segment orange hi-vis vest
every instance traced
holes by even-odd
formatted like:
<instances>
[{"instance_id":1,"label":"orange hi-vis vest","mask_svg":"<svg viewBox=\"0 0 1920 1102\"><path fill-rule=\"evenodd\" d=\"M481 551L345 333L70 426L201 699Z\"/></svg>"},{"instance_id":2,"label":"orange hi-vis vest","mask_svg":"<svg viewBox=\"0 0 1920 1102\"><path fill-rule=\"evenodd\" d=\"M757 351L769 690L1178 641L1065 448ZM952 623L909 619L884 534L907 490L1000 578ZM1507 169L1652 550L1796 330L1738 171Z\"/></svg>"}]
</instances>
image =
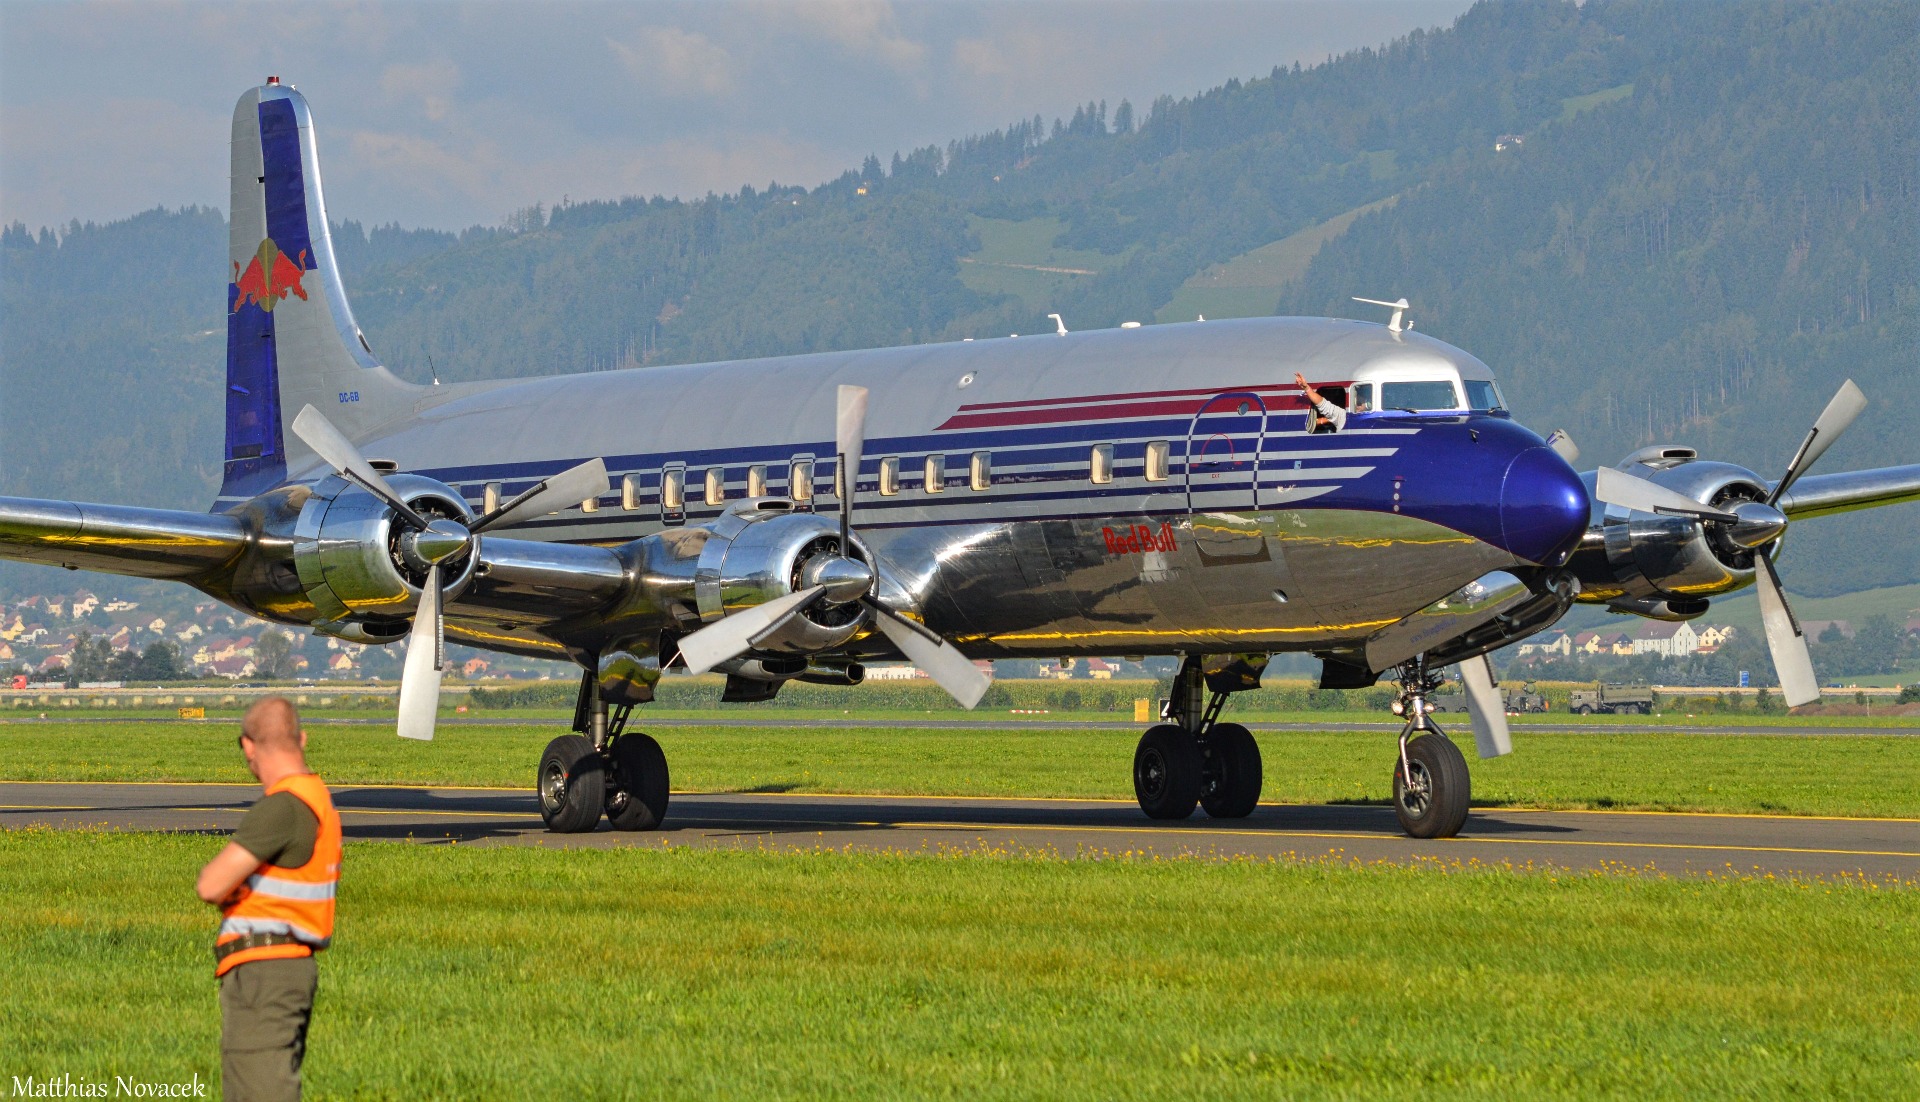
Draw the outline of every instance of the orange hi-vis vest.
<instances>
[{"instance_id":1,"label":"orange hi-vis vest","mask_svg":"<svg viewBox=\"0 0 1920 1102\"><path fill-rule=\"evenodd\" d=\"M265 864L255 871L224 908L215 949L217 977L247 961L304 957L329 945L333 929L336 891L342 851L342 825L324 783L311 773L287 777L274 784L264 795L288 791L310 808L319 824L309 862L294 869Z\"/></svg>"}]
</instances>

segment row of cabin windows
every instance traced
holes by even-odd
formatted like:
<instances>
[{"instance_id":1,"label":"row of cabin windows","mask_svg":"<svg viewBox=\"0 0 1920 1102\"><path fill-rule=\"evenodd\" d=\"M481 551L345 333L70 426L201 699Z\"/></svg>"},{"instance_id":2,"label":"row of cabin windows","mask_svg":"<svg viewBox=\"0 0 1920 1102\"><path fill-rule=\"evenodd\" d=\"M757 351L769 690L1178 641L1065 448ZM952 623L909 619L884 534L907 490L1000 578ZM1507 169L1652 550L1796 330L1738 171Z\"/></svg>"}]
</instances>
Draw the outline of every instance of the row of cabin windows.
<instances>
[{"instance_id":1,"label":"row of cabin windows","mask_svg":"<svg viewBox=\"0 0 1920 1102\"><path fill-rule=\"evenodd\" d=\"M669 511L686 507L686 468L671 467L662 472L660 505ZM1170 474L1169 442L1153 440L1145 446L1143 474L1146 481L1165 481ZM946 491L946 455L926 455L917 481L925 493L936 494ZM814 497L814 462L800 459L791 464L788 485L791 497L802 502ZM1114 444L1098 444L1090 450L1090 478L1094 484L1108 484L1114 480ZM908 483L903 477L900 457L884 457L879 464L878 486L881 496L896 496ZM967 483L973 491L984 491L991 487L991 453L983 451L970 454ZM701 498L707 506L721 506L727 498L723 469L715 467L704 471ZM625 512L642 509L640 477L629 473L621 482L621 507ZM768 466L755 465L748 467L746 498L768 497ZM491 512L501 504L502 487L496 483L485 485L481 512ZM581 504L582 512L593 513L599 509L599 499L588 499ZM845 498L845 486L837 474L833 494Z\"/></svg>"}]
</instances>

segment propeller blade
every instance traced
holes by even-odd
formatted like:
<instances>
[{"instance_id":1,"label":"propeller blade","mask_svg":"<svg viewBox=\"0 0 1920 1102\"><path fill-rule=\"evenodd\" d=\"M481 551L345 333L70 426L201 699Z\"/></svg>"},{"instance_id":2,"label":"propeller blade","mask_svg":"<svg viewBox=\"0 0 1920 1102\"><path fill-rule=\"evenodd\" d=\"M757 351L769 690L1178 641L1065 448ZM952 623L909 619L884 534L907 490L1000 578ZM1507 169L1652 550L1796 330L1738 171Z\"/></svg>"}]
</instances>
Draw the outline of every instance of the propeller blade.
<instances>
[{"instance_id":1,"label":"propeller blade","mask_svg":"<svg viewBox=\"0 0 1920 1102\"><path fill-rule=\"evenodd\" d=\"M1809 648L1803 632L1788 604L1774 564L1765 554L1755 554L1756 586L1766 638L1785 701L1790 707L1811 703L1821 698L1818 682L1811 664Z\"/></svg>"},{"instance_id":2,"label":"propeller blade","mask_svg":"<svg viewBox=\"0 0 1920 1102\"><path fill-rule=\"evenodd\" d=\"M869 596L862 600L874 612L876 626L904 655L967 709L974 708L992 683L969 659L950 643L922 625L891 610Z\"/></svg>"},{"instance_id":3,"label":"propeller blade","mask_svg":"<svg viewBox=\"0 0 1920 1102\"><path fill-rule=\"evenodd\" d=\"M476 534L490 528L520 522L575 506L590 498L598 497L606 493L610 485L604 459L594 458L542 481L477 520L468 529Z\"/></svg>"},{"instance_id":4,"label":"propeller blade","mask_svg":"<svg viewBox=\"0 0 1920 1102\"><path fill-rule=\"evenodd\" d=\"M380 498L418 529L427 528L427 522L404 501L340 431L313 406L309 404L292 421L292 431L338 472Z\"/></svg>"},{"instance_id":5,"label":"propeller blade","mask_svg":"<svg viewBox=\"0 0 1920 1102\"><path fill-rule=\"evenodd\" d=\"M838 389L838 397L836 443L841 494L841 532L843 549L850 546L850 532L852 509L861 464L869 390L860 386L842 385Z\"/></svg>"},{"instance_id":6,"label":"propeller blade","mask_svg":"<svg viewBox=\"0 0 1920 1102\"><path fill-rule=\"evenodd\" d=\"M722 663L747 653L757 641L792 615L798 613L825 594L824 587L816 587L800 590L726 616L680 639L679 650L691 674L702 674Z\"/></svg>"},{"instance_id":7,"label":"propeller blade","mask_svg":"<svg viewBox=\"0 0 1920 1102\"><path fill-rule=\"evenodd\" d=\"M1460 663L1459 667L1479 757L1485 759L1506 755L1512 751L1510 731L1505 712L1504 699L1497 686L1489 656L1483 655Z\"/></svg>"},{"instance_id":8,"label":"propeller blade","mask_svg":"<svg viewBox=\"0 0 1920 1102\"><path fill-rule=\"evenodd\" d=\"M433 739L444 664L444 629L442 612L441 571L437 562L429 568L409 634L399 696L397 731L400 737L426 741Z\"/></svg>"},{"instance_id":9,"label":"propeller blade","mask_svg":"<svg viewBox=\"0 0 1920 1102\"><path fill-rule=\"evenodd\" d=\"M1667 515L1686 516L1726 523L1737 523L1740 519L1736 514L1706 506L1684 495L1646 480L1615 469L1603 467L1597 470L1594 496L1603 502L1642 512Z\"/></svg>"},{"instance_id":10,"label":"propeller blade","mask_svg":"<svg viewBox=\"0 0 1920 1102\"><path fill-rule=\"evenodd\" d=\"M1580 452L1570 435L1564 429L1556 429L1547 437L1545 442L1547 446L1558 454L1570 465L1577 463Z\"/></svg>"},{"instance_id":11,"label":"propeller blade","mask_svg":"<svg viewBox=\"0 0 1920 1102\"><path fill-rule=\"evenodd\" d=\"M1772 506L1787 490L1847 429L1867 405L1864 395L1851 379L1845 381L1825 408L1796 452L1781 480L1766 500Z\"/></svg>"}]
</instances>

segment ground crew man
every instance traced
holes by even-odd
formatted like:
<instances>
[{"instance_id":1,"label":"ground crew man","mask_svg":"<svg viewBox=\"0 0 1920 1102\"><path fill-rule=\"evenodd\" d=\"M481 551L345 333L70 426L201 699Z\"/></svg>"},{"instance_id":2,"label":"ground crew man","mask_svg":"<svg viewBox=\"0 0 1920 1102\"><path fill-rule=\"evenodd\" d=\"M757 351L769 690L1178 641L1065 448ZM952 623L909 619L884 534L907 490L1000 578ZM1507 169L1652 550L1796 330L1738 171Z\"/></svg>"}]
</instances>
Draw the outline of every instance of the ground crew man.
<instances>
[{"instance_id":1,"label":"ground crew man","mask_svg":"<svg viewBox=\"0 0 1920 1102\"><path fill-rule=\"evenodd\" d=\"M228 845L200 871L197 888L200 899L221 909L223 915L214 950L221 1003L223 1095L228 1101L299 1099L306 1037L317 981L314 953L330 944L341 851L341 825L327 789L304 760L305 735L293 704L275 695L256 702L245 714L238 743L248 766L263 786L263 796L247 813Z\"/></svg>"}]
</instances>

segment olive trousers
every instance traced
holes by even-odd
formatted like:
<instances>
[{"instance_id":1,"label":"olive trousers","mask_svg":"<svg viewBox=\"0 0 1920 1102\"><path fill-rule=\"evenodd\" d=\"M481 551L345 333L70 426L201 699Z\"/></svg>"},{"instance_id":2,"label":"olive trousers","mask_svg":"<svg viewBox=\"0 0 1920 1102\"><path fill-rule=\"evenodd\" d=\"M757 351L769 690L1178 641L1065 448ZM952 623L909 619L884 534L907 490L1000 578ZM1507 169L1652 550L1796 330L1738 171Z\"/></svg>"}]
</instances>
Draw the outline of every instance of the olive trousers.
<instances>
[{"instance_id":1,"label":"olive trousers","mask_svg":"<svg viewBox=\"0 0 1920 1102\"><path fill-rule=\"evenodd\" d=\"M243 962L220 977L223 1097L228 1102L297 1102L301 1094L301 1069L317 981L317 965L313 956Z\"/></svg>"}]
</instances>

